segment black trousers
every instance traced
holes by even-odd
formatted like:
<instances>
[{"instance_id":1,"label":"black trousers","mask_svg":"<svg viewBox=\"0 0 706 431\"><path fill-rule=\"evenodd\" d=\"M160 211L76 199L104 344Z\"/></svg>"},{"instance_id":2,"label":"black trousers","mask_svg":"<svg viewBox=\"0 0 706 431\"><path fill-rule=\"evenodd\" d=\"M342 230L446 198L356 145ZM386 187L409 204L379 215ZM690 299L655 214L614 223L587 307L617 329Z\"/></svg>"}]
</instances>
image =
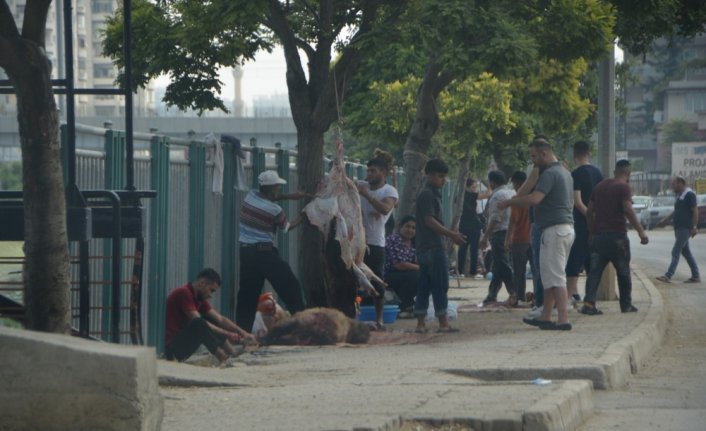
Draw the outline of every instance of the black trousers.
<instances>
[{"instance_id":1,"label":"black trousers","mask_svg":"<svg viewBox=\"0 0 706 431\"><path fill-rule=\"evenodd\" d=\"M590 269L586 283L586 294L583 301L595 304L598 290L602 275L606 265L610 262L614 265L616 271L619 290L619 300L622 311L628 308L632 305L631 297L632 285L631 281L630 264L631 257L630 250L630 244L627 233L598 233L593 235L593 240L591 246L591 258Z\"/></svg>"},{"instance_id":2,"label":"black trousers","mask_svg":"<svg viewBox=\"0 0 706 431\"><path fill-rule=\"evenodd\" d=\"M501 230L492 234L490 240L493 262L492 271L493 275L489 287L488 295L486 300L496 301L498 293L504 283L509 295L517 295L513 283L513 271L509 251L504 248L504 244L507 231Z\"/></svg>"},{"instance_id":3,"label":"black trousers","mask_svg":"<svg viewBox=\"0 0 706 431\"><path fill-rule=\"evenodd\" d=\"M182 361L190 357L202 343L208 349L210 353L214 354L219 347L223 345L225 341L225 337L213 331L209 326L206 320L202 318L195 318L190 321L185 328L177 334L171 342L165 349L165 356L170 360L176 359Z\"/></svg>"},{"instance_id":4,"label":"black trousers","mask_svg":"<svg viewBox=\"0 0 706 431\"><path fill-rule=\"evenodd\" d=\"M513 284L519 299L524 301L526 293L526 265L529 260L533 275L535 270L533 263L531 244L527 244L513 244L511 250L511 254L513 266Z\"/></svg>"},{"instance_id":5,"label":"black trousers","mask_svg":"<svg viewBox=\"0 0 706 431\"><path fill-rule=\"evenodd\" d=\"M414 300L417 290L417 286L419 278L419 271L415 270L399 271L395 270L386 274L385 280L388 284L389 288L393 290L399 297L401 301L400 310L404 311L414 306Z\"/></svg>"},{"instance_id":6,"label":"black trousers","mask_svg":"<svg viewBox=\"0 0 706 431\"><path fill-rule=\"evenodd\" d=\"M271 245L244 246L240 248L240 279L236 310L236 323L243 329L250 332L256 315L258 300L266 279L270 283L279 297L284 303L288 311L293 314L305 308L301 286L288 263L281 259L276 248Z\"/></svg>"}]
</instances>

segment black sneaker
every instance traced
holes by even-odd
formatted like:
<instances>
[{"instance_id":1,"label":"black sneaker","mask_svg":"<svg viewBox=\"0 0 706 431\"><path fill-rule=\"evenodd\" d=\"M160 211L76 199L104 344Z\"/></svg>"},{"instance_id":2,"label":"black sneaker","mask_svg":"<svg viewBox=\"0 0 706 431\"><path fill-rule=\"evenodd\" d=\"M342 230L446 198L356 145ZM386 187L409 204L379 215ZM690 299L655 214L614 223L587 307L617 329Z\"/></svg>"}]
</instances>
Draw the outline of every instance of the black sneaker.
<instances>
[{"instance_id":1,"label":"black sneaker","mask_svg":"<svg viewBox=\"0 0 706 431\"><path fill-rule=\"evenodd\" d=\"M571 324L567 322L567 323L560 324L556 323L552 323L552 325L548 326L540 327L540 329L545 330L564 330L564 331L573 329Z\"/></svg>"},{"instance_id":2,"label":"black sneaker","mask_svg":"<svg viewBox=\"0 0 706 431\"><path fill-rule=\"evenodd\" d=\"M635 306L631 305L629 307L621 309L621 312L624 313L637 312L638 310Z\"/></svg>"},{"instance_id":3,"label":"black sneaker","mask_svg":"<svg viewBox=\"0 0 706 431\"><path fill-rule=\"evenodd\" d=\"M592 307L585 305L583 305L579 312L586 315L602 315L603 313L602 311L598 309L594 306Z\"/></svg>"},{"instance_id":4,"label":"black sneaker","mask_svg":"<svg viewBox=\"0 0 706 431\"><path fill-rule=\"evenodd\" d=\"M548 327L554 326L554 322L550 321L546 321L537 319L532 319L524 317L523 320L524 323L529 325L538 327L541 329L551 329Z\"/></svg>"}]
</instances>

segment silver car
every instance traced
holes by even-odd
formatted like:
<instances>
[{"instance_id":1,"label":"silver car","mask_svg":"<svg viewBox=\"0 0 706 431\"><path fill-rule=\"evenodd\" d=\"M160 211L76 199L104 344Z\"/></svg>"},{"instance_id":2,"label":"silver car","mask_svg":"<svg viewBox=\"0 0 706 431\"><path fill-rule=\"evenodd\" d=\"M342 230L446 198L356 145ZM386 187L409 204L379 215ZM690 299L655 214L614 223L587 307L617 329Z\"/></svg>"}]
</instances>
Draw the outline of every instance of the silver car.
<instances>
[{"instance_id":1,"label":"silver car","mask_svg":"<svg viewBox=\"0 0 706 431\"><path fill-rule=\"evenodd\" d=\"M641 211L639 217L641 225L646 229L653 229L658 222L673 212L674 208L675 198L674 196L658 196L651 199L651 200L645 209Z\"/></svg>"},{"instance_id":2,"label":"silver car","mask_svg":"<svg viewBox=\"0 0 706 431\"><path fill-rule=\"evenodd\" d=\"M633 209L636 214L639 218L640 213L647 207L652 199L650 196L646 196L636 195L638 196L633 196L632 200L633 204Z\"/></svg>"}]
</instances>

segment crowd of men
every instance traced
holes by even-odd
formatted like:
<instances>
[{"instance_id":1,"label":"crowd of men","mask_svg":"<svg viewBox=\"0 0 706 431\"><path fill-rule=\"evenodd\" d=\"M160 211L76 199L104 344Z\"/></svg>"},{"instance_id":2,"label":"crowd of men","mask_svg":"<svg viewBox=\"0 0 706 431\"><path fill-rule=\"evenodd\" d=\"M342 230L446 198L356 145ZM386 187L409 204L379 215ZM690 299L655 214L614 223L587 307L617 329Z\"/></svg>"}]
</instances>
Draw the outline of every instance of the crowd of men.
<instances>
[{"instance_id":1,"label":"crowd of men","mask_svg":"<svg viewBox=\"0 0 706 431\"><path fill-rule=\"evenodd\" d=\"M397 189L386 181L392 165L391 158L377 156L368 162L366 180L357 183L367 247L364 261L381 280L388 275L392 285L417 319L416 332L425 332L430 296L440 332L455 332L448 319L449 260L447 240L459 245L458 264L462 269L470 247L471 275L478 275L483 260L478 251L490 248L492 276L484 304L495 303L503 284L508 294L507 307L531 298L535 306L522 321L543 330L572 330L568 310L574 305L581 305L579 312L588 315L603 314L596 304L597 290L605 267L610 261L617 271L621 312L638 312L631 299L630 246L625 219L638 234L641 244L647 244L649 240L632 207L632 194L629 184L631 166L627 159L616 162L613 178L604 178L599 169L589 163L590 145L582 140L573 147L575 168L571 173L557 157L548 138L539 134L530 144L529 153L533 166L530 173L516 172L510 177L511 187L503 171L491 171L488 175L489 193L480 193L474 180L466 182L464 209L458 231L443 225L441 193L449 171L447 164L438 159L429 160L425 166L426 183L417 197L415 215L402 218L400 233L387 237L385 228L399 199ZM235 323L213 310L207 302L222 282L214 269L204 269L195 280L171 292L167 301L166 357L184 361L202 344L222 362L233 353L233 343L256 342L251 333L259 297L267 280L287 309L293 314L305 308L302 289L289 264L280 257L274 242L277 229L287 232L303 222L300 216L290 223L277 200L307 198L305 193L281 194L281 186L287 183L274 171L265 171L259 175L259 189L250 191L242 204L240 215L240 279ZM698 216L696 197L683 178L677 177L671 182L676 198L675 211L660 224L673 220L676 239L669 268L659 281L671 282L680 256L684 256L691 270L690 284L700 282L699 270L688 246L689 239L696 235ZM374 306L377 329L383 329L384 285L374 284L379 293L370 299ZM578 275L583 270L587 273L586 291L582 302L577 288ZM529 261L533 277L533 295L526 294L525 268ZM476 211L478 201L488 198L486 217ZM551 320L555 308L558 320Z\"/></svg>"}]
</instances>

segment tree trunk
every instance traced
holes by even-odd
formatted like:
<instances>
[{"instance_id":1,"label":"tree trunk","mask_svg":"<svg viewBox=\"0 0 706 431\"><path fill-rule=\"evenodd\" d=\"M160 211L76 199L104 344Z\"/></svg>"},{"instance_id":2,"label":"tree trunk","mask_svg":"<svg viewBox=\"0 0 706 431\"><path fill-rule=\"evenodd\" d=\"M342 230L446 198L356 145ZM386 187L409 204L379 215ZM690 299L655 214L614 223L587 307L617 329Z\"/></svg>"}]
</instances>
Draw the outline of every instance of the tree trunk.
<instances>
[{"instance_id":1,"label":"tree trunk","mask_svg":"<svg viewBox=\"0 0 706 431\"><path fill-rule=\"evenodd\" d=\"M466 155L458 161L457 187L456 194L454 197L452 207L452 216L450 228L454 230L458 230L464 202L465 194L465 183L469 169L469 156ZM453 250L454 244L449 240L447 250L450 257ZM457 263L457 268L461 267L461 263Z\"/></svg>"},{"instance_id":2,"label":"tree trunk","mask_svg":"<svg viewBox=\"0 0 706 431\"><path fill-rule=\"evenodd\" d=\"M65 198L59 149L58 114L50 81L50 65L40 46L24 41L16 52L19 63L15 73L9 73L17 94L19 130L22 150L25 230L25 242L24 247L26 262L24 270L25 301L28 325L31 329L51 332L70 333L70 315L69 264Z\"/></svg>"},{"instance_id":3,"label":"tree trunk","mask_svg":"<svg viewBox=\"0 0 706 431\"><path fill-rule=\"evenodd\" d=\"M317 228L304 222L300 235L300 266L302 270L301 279L303 287L310 306L327 306L327 301L324 274L323 236ZM298 127L298 174L299 188L309 193L314 194L322 178L323 166L323 132L317 132L313 127Z\"/></svg>"},{"instance_id":4,"label":"tree trunk","mask_svg":"<svg viewBox=\"0 0 706 431\"><path fill-rule=\"evenodd\" d=\"M416 212L416 197L424 181L423 171L425 163L429 160L427 153L431 143L431 139L438 129L439 125L439 119L435 100L433 96L433 84L436 78L436 74L427 73L419 91L415 119L409 133L405 144L403 156L404 160L405 181L398 209L399 219Z\"/></svg>"},{"instance_id":5,"label":"tree trunk","mask_svg":"<svg viewBox=\"0 0 706 431\"><path fill-rule=\"evenodd\" d=\"M407 138L403 153L405 173L405 182L402 192L398 209L399 220L408 215L414 215L416 208L416 197L424 182L423 169L429 158L427 154L431 144L431 139L438 129L439 125L439 118L436 104L436 100L439 94L453 79L449 73L442 70L438 63L433 58L428 66L417 96L415 119Z\"/></svg>"}]
</instances>

